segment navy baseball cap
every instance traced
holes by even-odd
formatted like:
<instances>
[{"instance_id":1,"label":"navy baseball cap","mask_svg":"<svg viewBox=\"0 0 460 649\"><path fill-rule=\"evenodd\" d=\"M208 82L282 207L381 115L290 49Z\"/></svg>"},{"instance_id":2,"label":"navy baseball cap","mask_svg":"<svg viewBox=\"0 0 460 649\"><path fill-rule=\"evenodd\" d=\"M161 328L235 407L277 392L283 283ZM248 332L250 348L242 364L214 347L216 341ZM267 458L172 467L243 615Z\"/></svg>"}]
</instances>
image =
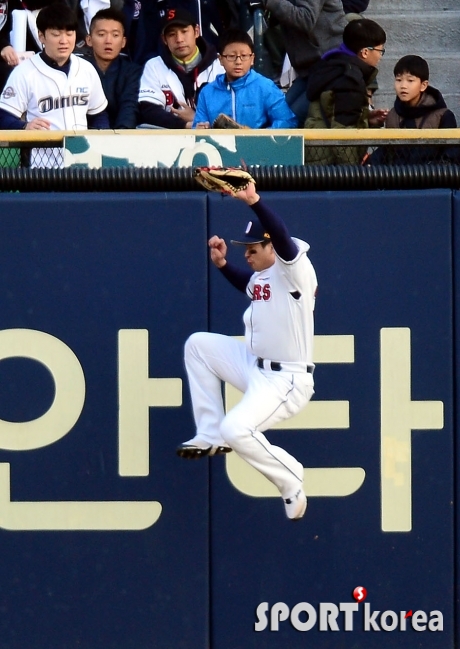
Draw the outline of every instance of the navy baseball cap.
<instances>
[{"instance_id":1,"label":"navy baseball cap","mask_svg":"<svg viewBox=\"0 0 460 649\"><path fill-rule=\"evenodd\" d=\"M249 245L255 243L262 243L271 239L270 235L265 230L259 221L249 221L245 231L244 238L240 240L231 240L231 243L235 245Z\"/></svg>"},{"instance_id":2,"label":"navy baseball cap","mask_svg":"<svg viewBox=\"0 0 460 649\"><path fill-rule=\"evenodd\" d=\"M185 27L191 25L194 27L198 24L195 17L185 9L178 7L180 8L172 8L167 10L162 22L162 29L161 33L164 34L165 30L170 26L177 25Z\"/></svg>"}]
</instances>

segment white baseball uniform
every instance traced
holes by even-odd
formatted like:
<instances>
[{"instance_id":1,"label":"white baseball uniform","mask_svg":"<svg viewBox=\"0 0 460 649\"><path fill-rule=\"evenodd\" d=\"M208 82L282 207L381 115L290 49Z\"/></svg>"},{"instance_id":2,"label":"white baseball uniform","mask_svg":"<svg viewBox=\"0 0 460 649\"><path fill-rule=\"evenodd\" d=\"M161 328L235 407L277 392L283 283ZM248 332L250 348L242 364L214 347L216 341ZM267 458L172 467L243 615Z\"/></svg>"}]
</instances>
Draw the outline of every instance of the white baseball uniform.
<instances>
[{"instance_id":1,"label":"white baseball uniform","mask_svg":"<svg viewBox=\"0 0 460 649\"><path fill-rule=\"evenodd\" d=\"M316 274L307 254L310 245L298 239L293 239L299 251L293 260L286 262L277 255L275 263L268 269L253 274L246 289L252 303L244 314L245 343L224 335L203 332L192 335L185 344L185 359L198 438L212 445L227 444L240 456L277 486L283 498L289 498L297 492L303 480L303 465L282 448L270 444L263 433L279 422L291 417L304 408L314 393L312 350L314 332L313 315L317 285ZM243 393L243 399L225 415L221 390L221 381L228 382Z\"/></svg>"},{"instance_id":2,"label":"white baseball uniform","mask_svg":"<svg viewBox=\"0 0 460 649\"><path fill-rule=\"evenodd\" d=\"M106 108L107 103L98 74L93 65L80 57L71 55L68 75L64 72L45 63L39 53L14 68L0 97L0 107L18 118L25 116L27 122L38 117L46 118L51 124L51 130L87 130L87 114L98 114ZM62 153L60 148L54 149L33 149L31 166L37 166L57 168L62 166Z\"/></svg>"}]
</instances>

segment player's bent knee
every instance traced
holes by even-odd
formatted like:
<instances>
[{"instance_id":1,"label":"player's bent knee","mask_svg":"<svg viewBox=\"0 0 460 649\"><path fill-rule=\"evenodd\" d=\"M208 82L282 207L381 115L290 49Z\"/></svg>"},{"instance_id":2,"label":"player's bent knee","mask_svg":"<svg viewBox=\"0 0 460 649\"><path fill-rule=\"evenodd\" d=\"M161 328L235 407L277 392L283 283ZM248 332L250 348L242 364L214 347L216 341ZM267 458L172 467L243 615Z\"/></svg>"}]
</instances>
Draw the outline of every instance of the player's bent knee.
<instances>
[{"instance_id":1,"label":"player's bent knee","mask_svg":"<svg viewBox=\"0 0 460 649\"><path fill-rule=\"evenodd\" d=\"M225 417L221 423L220 428L220 433L223 440L233 448L237 447L244 437L251 434L250 433L249 429L244 427L231 413Z\"/></svg>"},{"instance_id":2,"label":"player's bent knee","mask_svg":"<svg viewBox=\"0 0 460 649\"><path fill-rule=\"evenodd\" d=\"M184 348L184 353L185 357L186 357L202 347L206 339L205 337L208 335L206 332L195 332L189 336L185 343Z\"/></svg>"}]
</instances>

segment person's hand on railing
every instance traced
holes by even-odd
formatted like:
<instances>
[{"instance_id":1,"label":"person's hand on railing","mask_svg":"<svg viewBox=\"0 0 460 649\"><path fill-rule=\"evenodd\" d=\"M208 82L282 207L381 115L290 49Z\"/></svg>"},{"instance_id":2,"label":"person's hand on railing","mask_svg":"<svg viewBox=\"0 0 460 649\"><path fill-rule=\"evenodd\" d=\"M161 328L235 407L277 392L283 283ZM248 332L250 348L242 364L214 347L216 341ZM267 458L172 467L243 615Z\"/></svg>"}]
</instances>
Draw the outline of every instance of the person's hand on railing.
<instances>
[{"instance_id":1,"label":"person's hand on railing","mask_svg":"<svg viewBox=\"0 0 460 649\"><path fill-rule=\"evenodd\" d=\"M26 123L25 130L50 130L51 124L49 121L43 118L35 118L28 122Z\"/></svg>"}]
</instances>

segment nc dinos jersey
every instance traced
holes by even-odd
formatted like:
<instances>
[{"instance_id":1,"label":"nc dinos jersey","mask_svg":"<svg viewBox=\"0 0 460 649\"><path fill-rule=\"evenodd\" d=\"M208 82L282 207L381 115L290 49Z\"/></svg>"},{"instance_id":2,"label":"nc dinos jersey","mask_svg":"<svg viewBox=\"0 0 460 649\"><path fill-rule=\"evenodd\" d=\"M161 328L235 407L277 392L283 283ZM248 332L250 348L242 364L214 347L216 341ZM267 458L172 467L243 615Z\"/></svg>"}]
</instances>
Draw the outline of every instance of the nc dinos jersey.
<instances>
[{"instance_id":1,"label":"nc dinos jersey","mask_svg":"<svg viewBox=\"0 0 460 649\"><path fill-rule=\"evenodd\" d=\"M59 69L51 67L44 62L40 55L36 55L16 66L9 77L0 99L0 107L18 118L24 118L29 122L38 117L47 119L51 124L51 130L87 130L87 114L97 114L106 108L107 103L98 74L92 64L71 54L71 62L68 75ZM33 151L32 158L32 166L43 166L52 167L61 166L60 149Z\"/></svg>"}]
</instances>

